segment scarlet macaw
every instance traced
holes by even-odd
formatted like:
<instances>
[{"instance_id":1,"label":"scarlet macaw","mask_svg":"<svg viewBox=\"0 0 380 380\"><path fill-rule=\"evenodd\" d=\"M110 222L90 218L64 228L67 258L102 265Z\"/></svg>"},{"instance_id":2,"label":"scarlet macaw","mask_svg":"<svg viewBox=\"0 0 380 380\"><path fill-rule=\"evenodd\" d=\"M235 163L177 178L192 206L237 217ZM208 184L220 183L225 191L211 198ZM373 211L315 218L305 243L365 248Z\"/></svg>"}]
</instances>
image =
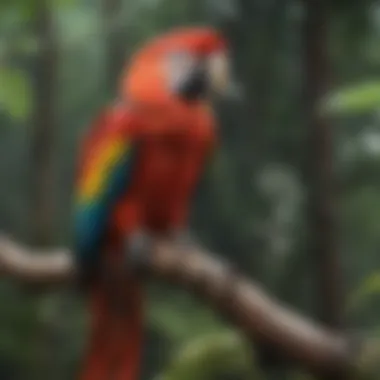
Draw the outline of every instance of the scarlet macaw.
<instances>
[{"instance_id":1,"label":"scarlet macaw","mask_svg":"<svg viewBox=\"0 0 380 380\"><path fill-rule=\"evenodd\" d=\"M225 40L218 32L210 28L184 28L161 36L151 41L134 56L121 81L119 102L106 108L92 126L81 150L75 197L75 254L81 275L89 285L90 292L92 321L90 342L80 380L137 380L139 374L143 319L143 298L140 282L131 275L126 275L126 255L134 254L145 236L180 236L182 231L186 231L189 209L194 190L204 169L205 164L216 143L215 123L210 100L213 93L225 94L229 85L228 53Z\"/></svg>"}]
</instances>

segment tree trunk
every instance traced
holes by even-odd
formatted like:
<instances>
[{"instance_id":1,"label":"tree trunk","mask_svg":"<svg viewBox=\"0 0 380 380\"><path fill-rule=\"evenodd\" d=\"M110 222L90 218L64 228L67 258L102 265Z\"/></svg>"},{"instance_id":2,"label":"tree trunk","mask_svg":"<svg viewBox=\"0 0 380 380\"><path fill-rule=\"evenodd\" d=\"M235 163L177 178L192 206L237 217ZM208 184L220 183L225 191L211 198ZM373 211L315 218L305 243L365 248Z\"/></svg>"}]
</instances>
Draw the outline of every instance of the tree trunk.
<instances>
[{"instance_id":1,"label":"tree trunk","mask_svg":"<svg viewBox=\"0 0 380 380\"><path fill-rule=\"evenodd\" d=\"M31 187L30 236L32 243L41 246L46 246L52 244L55 230L54 225L55 216L54 197L55 170L53 164L54 156L55 107L57 55L56 48L57 44L49 0L42 0L36 5L35 22L35 30L39 43L40 48L39 53L34 63L34 70L33 74L35 107L33 116L30 146L31 155L30 168ZM35 337L35 347L32 373L27 374L32 379L52 378L55 364L52 360L52 339L56 330L53 325L54 315L45 316L48 301L46 294L37 296L36 303L36 312L38 320L38 327Z\"/></svg>"},{"instance_id":2,"label":"tree trunk","mask_svg":"<svg viewBox=\"0 0 380 380\"><path fill-rule=\"evenodd\" d=\"M309 133L309 141L307 145L310 153L310 159L307 174L309 178L309 223L311 237L310 245L315 262L315 271L317 278L316 298L321 320L329 326L339 329L343 328L343 313L342 272L340 264L335 209L336 205L334 175L333 148L333 140L331 126L328 121L320 115L319 104L328 91L329 79L329 60L327 55L328 33L328 0L305 0L305 14L303 40L305 72L305 91L306 115Z\"/></svg>"},{"instance_id":3,"label":"tree trunk","mask_svg":"<svg viewBox=\"0 0 380 380\"><path fill-rule=\"evenodd\" d=\"M119 16L122 9L122 4L121 0L102 0L102 15L105 32L106 62L106 67L105 71L106 75L106 86L107 96L112 98L116 95L119 78L124 64L125 56L126 44L122 34L121 27L117 22L120 16Z\"/></svg>"},{"instance_id":4,"label":"tree trunk","mask_svg":"<svg viewBox=\"0 0 380 380\"><path fill-rule=\"evenodd\" d=\"M34 88L35 109L32 122L31 143L31 175L32 179L31 194L31 220L30 225L32 242L41 245L46 245L52 242L54 227L54 172L53 161L55 117L55 95L56 73L56 41L52 18L47 1L43 1L38 8L36 19L36 32L41 48L35 62L34 72L33 76L35 81Z\"/></svg>"}]
</instances>

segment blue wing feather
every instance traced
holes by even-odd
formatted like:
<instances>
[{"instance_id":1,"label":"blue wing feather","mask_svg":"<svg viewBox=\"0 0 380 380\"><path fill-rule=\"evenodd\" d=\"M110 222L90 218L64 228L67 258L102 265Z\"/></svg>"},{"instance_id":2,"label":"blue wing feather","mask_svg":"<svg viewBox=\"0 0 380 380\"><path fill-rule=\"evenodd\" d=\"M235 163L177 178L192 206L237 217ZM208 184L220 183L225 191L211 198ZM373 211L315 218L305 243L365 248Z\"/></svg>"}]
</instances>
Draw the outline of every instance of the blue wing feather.
<instances>
[{"instance_id":1,"label":"blue wing feather","mask_svg":"<svg viewBox=\"0 0 380 380\"><path fill-rule=\"evenodd\" d=\"M133 174L138 150L136 146L132 146L126 151L121 159L111 168L107 172L107 180L101 195L87 202L77 202L75 213L75 254L80 266L88 266L89 268L97 264L100 254L103 240L105 236L110 215L121 196L127 192L133 179Z\"/></svg>"}]
</instances>

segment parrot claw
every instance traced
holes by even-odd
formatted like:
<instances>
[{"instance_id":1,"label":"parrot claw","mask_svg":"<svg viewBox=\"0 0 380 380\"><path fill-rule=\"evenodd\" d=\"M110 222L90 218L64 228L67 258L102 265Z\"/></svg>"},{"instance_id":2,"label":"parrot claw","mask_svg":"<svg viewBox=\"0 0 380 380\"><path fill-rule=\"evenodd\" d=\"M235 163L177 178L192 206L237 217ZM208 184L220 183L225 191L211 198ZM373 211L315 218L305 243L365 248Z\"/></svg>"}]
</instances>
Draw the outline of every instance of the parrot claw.
<instances>
[{"instance_id":1,"label":"parrot claw","mask_svg":"<svg viewBox=\"0 0 380 380\"><path fill-rule=\"evenodd\" d=\"M147 233L139 232L134 234L127 240L126 255L126 260L129 266L131 266L136 269L140 269L144 267L149 261L151 253L152 247L152 238Z\"/></svg>"}]
</instances>

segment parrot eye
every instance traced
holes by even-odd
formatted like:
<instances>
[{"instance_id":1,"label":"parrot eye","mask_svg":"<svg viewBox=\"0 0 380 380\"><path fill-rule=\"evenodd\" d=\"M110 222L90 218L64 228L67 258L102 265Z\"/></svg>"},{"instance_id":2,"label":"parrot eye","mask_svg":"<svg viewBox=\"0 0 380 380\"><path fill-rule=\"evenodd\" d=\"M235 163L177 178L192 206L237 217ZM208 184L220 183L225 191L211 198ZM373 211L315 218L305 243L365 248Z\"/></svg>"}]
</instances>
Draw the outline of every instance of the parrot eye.
<instances>
[{"instance_id":1,"label":"parrot eye","mask_svg":"<svg viewBox=\"0 0 380 380\"><path fill-rule=\"evenodd\" d=\"M175 52L170 52L165 60L165 72L167 80L168 80L169 88L175 92L182 86L183 82L185 82L190 73L194 68L196 64L195 58L192 55L185 51L177 51Z\"/></svg>"},{"instance_id":2,"label":"parrot eye","mask_svg":"<svg viewBox=\"0 0 380 380\"><path fill-rule=\"evenodd\" d=\"M196 60L193 55L185 51L177 51L169 53L166 60L167 64L167 73L173 80L178 79L185 75L189 71L195 66Z\"/></svg>"},{"instance_id":3,"label":"parrot eye","mask_svg":"<svg viewBox=\"0 0 380 380\"><path fill-rule=\"evenodd\" d=\"M166 75L168 79L169 89L175 94L187 100L194 100L204 96L207 91L208 87L207 85L208 81L207 69L205 63L201 60L198 59L188 52L172 52L167 58Z\"/></svg>"}]
</instances>

